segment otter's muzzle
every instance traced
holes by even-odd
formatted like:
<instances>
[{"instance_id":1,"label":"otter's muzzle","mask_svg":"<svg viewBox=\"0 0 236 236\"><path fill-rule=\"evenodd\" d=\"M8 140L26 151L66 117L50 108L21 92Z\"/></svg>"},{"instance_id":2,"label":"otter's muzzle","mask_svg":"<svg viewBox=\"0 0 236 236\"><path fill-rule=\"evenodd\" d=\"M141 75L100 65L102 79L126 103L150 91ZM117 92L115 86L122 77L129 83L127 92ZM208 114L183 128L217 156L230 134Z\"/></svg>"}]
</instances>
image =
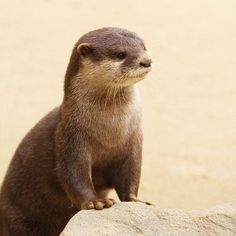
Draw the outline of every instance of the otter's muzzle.
<instances>
[{"instance_id":1,"label":"otter's muzzle","mask_svg":"<svg viewBox=\"0 0 236 236\"><path fill-rule=\"evenodd\" d=\"M151 59L147 58L143 59L139 64L140 66L146 68L151 67L151 63L152 63Z\"/></svg>"}]
</instances>

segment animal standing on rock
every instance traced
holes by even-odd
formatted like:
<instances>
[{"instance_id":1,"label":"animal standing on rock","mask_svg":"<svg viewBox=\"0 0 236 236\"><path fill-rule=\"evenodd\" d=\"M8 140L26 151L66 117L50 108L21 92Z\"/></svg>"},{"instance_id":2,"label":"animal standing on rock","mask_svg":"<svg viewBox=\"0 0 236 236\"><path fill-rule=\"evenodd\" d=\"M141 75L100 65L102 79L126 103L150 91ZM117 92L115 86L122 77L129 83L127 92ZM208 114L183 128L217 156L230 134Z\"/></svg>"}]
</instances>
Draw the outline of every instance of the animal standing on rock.
<instances>
[{"instance_id":1,"label":"animal standing on rock","mask_svg":"<svg viewBox=\"0 0 236 236\"><path fill-rule=\"evenodd\" d=\"M143 40L136 34L125 29L109 27L89 32L80 38L74 46L65 76L64 91L64 98L61 106L54 109L33 127L19 145L11 162L3 183L0 194L0 236L10 236L59 235L71 217L81 209L101 209L110 207L116 202L112 199L107 198L108 191L114 187L121 201L138 201L137 196L141 171L142 149L141 113L136 82L142 80L151 69L151 61L147 54Z\"/></svg>"}]
</instances>

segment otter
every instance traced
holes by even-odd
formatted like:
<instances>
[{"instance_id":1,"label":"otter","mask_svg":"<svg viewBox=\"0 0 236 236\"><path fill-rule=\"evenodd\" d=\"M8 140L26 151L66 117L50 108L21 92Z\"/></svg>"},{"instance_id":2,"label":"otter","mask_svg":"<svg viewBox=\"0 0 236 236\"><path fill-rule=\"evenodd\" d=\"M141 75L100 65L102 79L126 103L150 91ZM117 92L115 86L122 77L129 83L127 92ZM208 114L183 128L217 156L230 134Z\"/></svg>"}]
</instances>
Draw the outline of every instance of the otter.
<instances>
[{"instance_id":1,"label":"otter","mask_svg":"<svg viewBox=\"0 0 236 236\"><path fill-rule=\"evenodd\" d=\"M138 91L136 83L144 78L151 69L151 61L149 57L143 40L135 33L122 28L108 27L92 31L82 36L74 46L66 72L64 86L64 97L61 105L53 110L37 123L22 140L17 149L10 164L1 188L0 197L0 236L32 236L59 235L72 216L80 210L85 209L95 209L99 210L110 207L115 204L114 200L107 197L109 190L114 189L117 193L120 201L139 201L137 197L141 170L142 152L142 139L141 114Z\"/></svg>"}]
</instances>

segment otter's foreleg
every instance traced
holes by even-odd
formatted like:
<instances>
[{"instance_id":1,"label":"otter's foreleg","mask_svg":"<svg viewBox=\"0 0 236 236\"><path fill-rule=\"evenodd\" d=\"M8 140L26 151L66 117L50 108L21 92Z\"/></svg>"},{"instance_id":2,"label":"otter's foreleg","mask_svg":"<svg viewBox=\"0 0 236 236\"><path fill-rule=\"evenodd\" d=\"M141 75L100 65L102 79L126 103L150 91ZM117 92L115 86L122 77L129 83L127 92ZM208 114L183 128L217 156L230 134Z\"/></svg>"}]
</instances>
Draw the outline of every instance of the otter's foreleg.
<instances>
[{"instance_id":1,"label":"otter's foreleg","mask_svg":"<svg viewBox=\"0 0 236 236\"><path fill-rule=\"evenodd\" d=\"M59 179L73 207L80 209L97 209L99 210L105 207L111 207L115 202L113 199L99 198L95 190L92 182L91 173L91 148L88 144L84 143L76 143L74 138L73 142L71 142L71 139L66 140L64 135L63 140L63 145L61 144L62 139L58 147L64 147L63 149L59 149L60 151L57 155L57 171Z\"/></svg>"},{"instance_id":2,"label":"otter's foreleg","mask_svg":"<svg viewBox=\"0 0 236 236\"><path fill-rule=\"evenodd\" d=\"M118 172L115 179L115 189L121 201L133 201L142 202L144 201L142 201L137 199L139 185L141 172L142 156L142 140L137 138L136 142L132 142L133 144L128 146L130 147L128 157L127 155L126 159L118 171ZM149 205L151 203L145 202L143 203L145 203Z\"/></svg>"}]
</instances>

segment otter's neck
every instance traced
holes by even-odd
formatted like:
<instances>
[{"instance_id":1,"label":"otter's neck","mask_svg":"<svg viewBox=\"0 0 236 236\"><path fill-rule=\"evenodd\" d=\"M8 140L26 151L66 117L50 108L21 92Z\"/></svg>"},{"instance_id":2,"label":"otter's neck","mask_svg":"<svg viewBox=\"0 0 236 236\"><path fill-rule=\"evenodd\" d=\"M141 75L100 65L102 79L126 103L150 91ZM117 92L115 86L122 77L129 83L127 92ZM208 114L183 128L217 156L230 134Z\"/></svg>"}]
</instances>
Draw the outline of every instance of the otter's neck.
<instances>
[{"instance_id":1,"label":"otter's neck","mask_svg":"<svg viewBox=\"0 0 236 236\"><path fill-rule=\"evenodd\" d=\"M83 109L89 110L94 109L108 110L111 111L114 109L120 109L124 107L133 102L135 96L137 91L137 85L132 85L127 87L109 86L106 84L99 84L93 81L79 78L72 78L69 83L65 84L64 98L62 106L64 110L71 111L75 112L77 109L79 113Z\"/></svg>"}]
</instances>

